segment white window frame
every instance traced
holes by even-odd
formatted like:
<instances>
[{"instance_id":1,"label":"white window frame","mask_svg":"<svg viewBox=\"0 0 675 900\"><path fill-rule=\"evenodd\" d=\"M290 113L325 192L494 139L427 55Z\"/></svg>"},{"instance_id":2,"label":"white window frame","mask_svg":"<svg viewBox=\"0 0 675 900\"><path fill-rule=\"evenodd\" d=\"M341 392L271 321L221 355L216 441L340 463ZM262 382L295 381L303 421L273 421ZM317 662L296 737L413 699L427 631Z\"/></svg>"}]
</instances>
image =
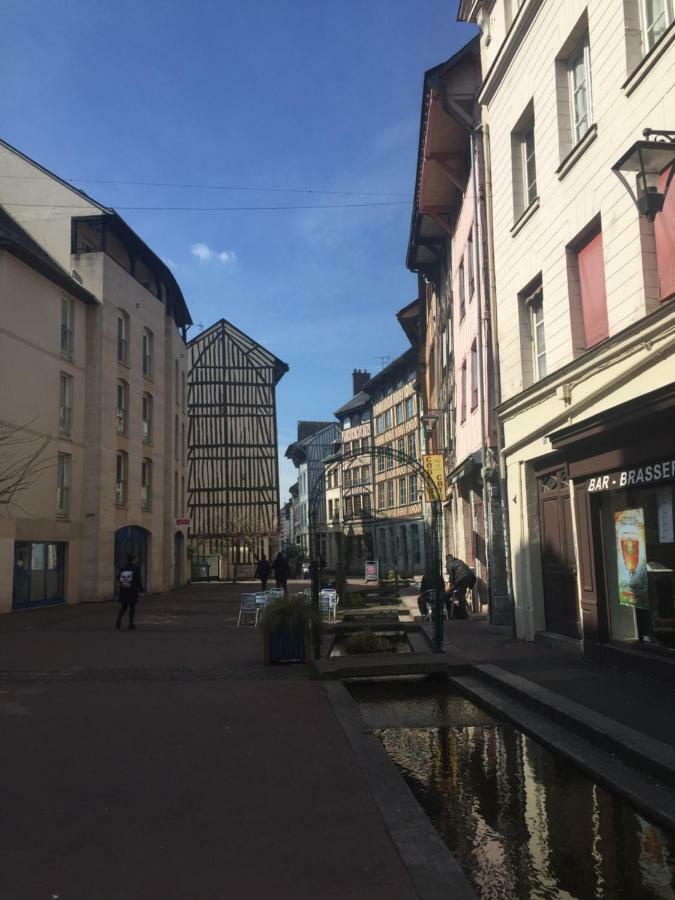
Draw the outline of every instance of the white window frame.
<instances>
[{"instance_id":1,"label":"white window frame","mask_svg":"<svg viewBox=\"0 0 675 900\"><path fill-rule=\"evenodd\" d=\"M73 298L62 297L61 310L61 323L60 344L61 354L68 359L72 359L74 348L74 322L75 308Z\"/></svg>"},{"instance_id":2,"label":"white window frame","mask_svg":"<svg viewBox=\"0 0 675 900\"><path fill-rule=\"evenodd\" d=\"M116 456L115 494L115 501L117 506L126 506L127 497L128 463L127 453L118 450Z\"/></svg>"},{"instance_id":3,"label":"white window frame","mask_svg":"<svg viewBox=\"0 0 675 900\"><path fill-rule=\"evenodd\" d=\"M145 511L150 511L152 507L152 460L148 458L142 459L141 474L141 509Z\"/></svg>"},{"instance_id":4,"label":"white window frame","mask_svg":"<svg viewBox=\"0 0 675 900\"><path fill-rule=\"evenodd\" d=\"M536 157L535 126L533 120L522 132L520 136L522 163L523 194L524 208L525 210L536 200L537 194ZM531 160L533 163L533 179L530 181L529 164ZM532 147L531 151L528 150L528 140L531 135Z\"/></svg>"},{"instance_id":5,"label":"white window frame","mask_svg":"<svg viewBox=\"0 0 675 900\"><path fill-rule=\"evenodd\" d=\"M72 480L72 455L58 452L57 457L57 516L67 518L70 513L70 496Z\"/></svg>"},{"instance_id":6,"label":"white window frame","mask_svg":"<svg viewBox=\"0 0 675 900\"><path fill-rule=\"evenodd\" d=\"M147 392L142 394L142 420L143 442L151 445L153 438L153 396Z\"/></svg>"},{"instance_id":7,"label":"white window frame","mask_svg":"<svg viewBox=\"0 0 675 900\"><path fill-rule=\"evenodd\" d=\"M547 376L545 329L543 303L543 293L541 289L528 303L528 313L532 343L532 353L533 375L534 380L538 381Z\"/></svg>"},{"instance_id":8,"label":"white window frame","mask_svg":"<svg viewBox=\"0 0 675 900\"><path fill-rule=\"evenodd\" d=\"M394 508L394 484L393 479L389 479L386 483L386 496L387 508Z\"/></svg>"},{"instance_id":9,"label":"white window frame","mask_svg":"<svg viewBox=\"0 0 675 900\"><path fill-rule=\"evenodd\" d=\"M649 15L650 6L653 6L651 0L640 0L640 7L644 52L647 53L652 49L672 24L674 19L674 5L673 0L663 0L663 4L662 11L654 18ZM657 34L655 30L662 21L662 30Z\"/></svg>"},{"instance_id":10,"label":"white window frame","mask_svg":"<svg viewBox=\"0 0 675 900\"><path fill-rule=\"evenodd\" d=\"M128 435L129 417L129 384L123 379L117 379L116 425L116 431L118 435Z\"/></svg>"},{"instance_id":11,"label":"white window frame","mask_svg":"<svg viewBox=\"0 0 675 900\"><path fill-rule=\"evenodd\" d=\"M70 437L72 430L72 408L73 386L73 377L67 373L61 372L59 382L59 433L61 437Z\"/></svg>"},{"instance_id":12,"label":"white window frame","mask_svg":"<svg viewBox=\"0 0 675 900\"><path fill-rule=\"evenodd\" d=\"M587 32L567 61L568 86L570 103L570 116L575 145L579 142L587 132L593 123L592 85L591 74L590 47ZM578 116L577 99L583 92L585 96L585 110L583 115ZM584 75L583 82L577 83L577 74L580 65Z\"/></svg>"},{"instance_id":13,"label":"white window frame","mask_svg":"<svg viewBox=\"0 0 675 900\"><path fill-rule=\"evenodd\" d=\"M392 426L392 409L390 408L384 411L384 431L389 430Z\"/></svg>"},{"instance_id":14,"label":"white window frame","mask_svg":"<svg viewBox=\"0 0 675 900\"><path fill-rule=\"evenodd\" d=\"M118 310L117 333L117 361L128 366L129 327L129 316L123 309Z\"/></svg>"},{"instance_id":15,"label":"white window frame","mask_svg":"<svg viewBox=\"0 0 675 900\"><path fill-rule=\"evenodd\" d=\"M377 486L377 505L378 509L384 509L385 494L384 491L384 482L380 482Z\"/></svg>"},{"instance_id":16,"label":"white window frame","mask_svg":"<svg viewBox=\"0 0 675 900\"><path fill-rule=\"evenodd\" d=\"M148 328L144 328L142 336L142 365L144 377L152 379L153 375L153 361L154 339L152 331Z\"/></svg>"},{"instance_id":17,"label":"white window frame","mask_svg":"<svg viewBox=\"0 0 675 900\"><path fill-rule=\"evenodd\" d=\"M407 489L406 477L399 477L399 506L407 506Z\"/></svg>"}]
</instances>

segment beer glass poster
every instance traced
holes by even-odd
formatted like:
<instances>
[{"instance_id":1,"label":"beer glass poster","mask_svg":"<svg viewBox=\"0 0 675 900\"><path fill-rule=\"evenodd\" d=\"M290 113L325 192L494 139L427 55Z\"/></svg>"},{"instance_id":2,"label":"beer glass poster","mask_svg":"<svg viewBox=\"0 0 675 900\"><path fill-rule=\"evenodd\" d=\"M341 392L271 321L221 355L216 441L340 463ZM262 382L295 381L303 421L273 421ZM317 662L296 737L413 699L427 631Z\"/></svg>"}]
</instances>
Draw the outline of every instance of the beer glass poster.
<instances>
[{"instance_id":1,"label":"beer glass poster","mask_svg":"<svg viewBox=\"0 0 675 900\"><path fill-rule=\"evenodd\" d=\"M621 605L644 608L649 606L648 597L644 512L642 508L621 510L615 514L619 601Z\"/></svg>"}]
</instances>

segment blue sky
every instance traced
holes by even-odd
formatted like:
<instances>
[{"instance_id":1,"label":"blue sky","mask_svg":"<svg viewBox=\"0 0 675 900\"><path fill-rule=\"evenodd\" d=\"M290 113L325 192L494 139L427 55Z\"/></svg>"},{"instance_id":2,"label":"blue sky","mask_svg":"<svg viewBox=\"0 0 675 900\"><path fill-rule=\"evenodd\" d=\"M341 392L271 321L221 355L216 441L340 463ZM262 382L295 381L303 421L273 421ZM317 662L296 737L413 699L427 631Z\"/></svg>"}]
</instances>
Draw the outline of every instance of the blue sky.
<instances>
[{"instance_id":1,"label":"blue sky","mask_svg":"<svg viewBox=\"0 0 675 900\"><path fill-rule=\"evenodd\" d=\"M4 0L0 46L4 89L0 98L0 136L109 206L114 206L155 251L172 265L196 322L205 326L225 316L291 366L277 390L280 453L294 437L297 419L324 419L351 396L351 372L355 367L378 371L380 356L401 354L407 345L393 314L415 297L416 280L405 268L424 70L449 57L472 36L472 29L456 22L457 0L248 0L194 0L187 2L72 0ZM123 209L127 206L273 206L397 202L401 205L331 209L209 212ZM245 191L111 184L104 181L142 181L233 186ZM280 189L394 193L379 197L284 192ZM295 476L287 460L281 466L282 498Z\"/></svg>"}]
</instances>

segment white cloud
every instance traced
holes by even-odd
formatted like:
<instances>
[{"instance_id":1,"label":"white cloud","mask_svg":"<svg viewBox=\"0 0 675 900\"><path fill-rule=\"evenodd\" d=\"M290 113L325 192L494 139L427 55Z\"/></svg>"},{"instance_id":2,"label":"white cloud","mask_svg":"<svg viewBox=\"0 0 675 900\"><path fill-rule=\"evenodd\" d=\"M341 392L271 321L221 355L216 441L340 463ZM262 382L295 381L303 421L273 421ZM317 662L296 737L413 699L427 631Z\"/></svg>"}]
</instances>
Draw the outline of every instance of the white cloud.
<instances>
[{"instance_id":1,"label":"white cloud","mask_svg":"<svg viewBox=\"0 0 675 900\"><path fill-rule=\"evenodd\" d=\"M204 262L216 259L225 264L231 264L235 262L237 258L233 250L224 250L219 252L214 250L204 243L200 242L192 245L191 250L192 255Z\"/></svg>"}]
</instances>

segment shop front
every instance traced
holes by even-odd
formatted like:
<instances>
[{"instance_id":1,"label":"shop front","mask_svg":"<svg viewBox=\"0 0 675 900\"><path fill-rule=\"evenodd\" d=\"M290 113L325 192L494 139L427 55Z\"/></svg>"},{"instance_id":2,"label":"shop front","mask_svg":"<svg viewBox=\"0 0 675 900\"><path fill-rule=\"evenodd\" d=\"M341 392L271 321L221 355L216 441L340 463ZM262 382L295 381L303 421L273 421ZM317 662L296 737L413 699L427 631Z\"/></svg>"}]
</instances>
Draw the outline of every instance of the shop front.
<instances>
[{"instance_id":1,"label":"shop front","mask_svg":"<svg viewBox=\"0 0 675 900\"><path fill-rule=\"evenodd\" d=\"M673 508L675 503L675 385L618 406L604 414L551 434L551 444L565 459L565 468L573 487L580 597L581 627L585 652L594 658L623 663L675 680L675 541Z\"/></svg>"},{"instance_id":2,"label":"shop front","mask_svg":"<svg viewBox=\"0 0 675 900\"><path fill-rule=\"evenodd\" d=\"M28 541L16 541L14 545L14 568L12 586L12 609L23 609L65 602L65 580L66 542Z\"/></svg>"}]
</instances>

